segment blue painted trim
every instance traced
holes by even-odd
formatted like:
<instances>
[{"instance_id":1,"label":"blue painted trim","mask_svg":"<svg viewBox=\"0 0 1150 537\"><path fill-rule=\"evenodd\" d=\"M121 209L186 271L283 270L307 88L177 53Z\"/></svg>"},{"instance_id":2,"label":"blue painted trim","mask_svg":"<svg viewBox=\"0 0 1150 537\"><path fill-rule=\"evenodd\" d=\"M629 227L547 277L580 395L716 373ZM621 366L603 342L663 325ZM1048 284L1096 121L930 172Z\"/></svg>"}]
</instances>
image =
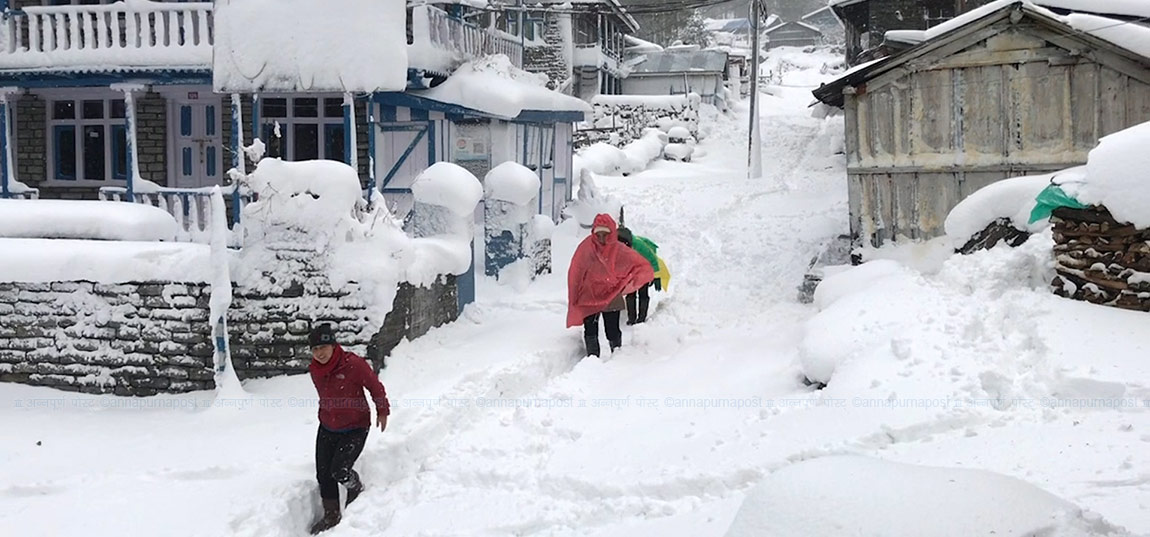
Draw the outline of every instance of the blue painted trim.
<instances>
[{"instance_id":1,"label":"blue painted trim","mask_svg":"<svg viewBox=\"0 0 1150 537\"><path fill-rule=\"evenodd\" d=\"M392 105L379 105L381 109L380 121L386 123L397 121L397 107ZM372 100L374 101L374 94Z\"/></svg>"},{"instance_id":2,"label":"blue painted trim","mask_svg":"<svg viewBox=\"0 0 1150 537\"><path fill-rule=\"evenodd\" d=\"M204 149L206 154L205 157L205 174L210 177L215 177L217 174L217 150L215 146L210 146Z\"/></svg>"},{"instance_id":3,"label":"blue painted trim","mask_svg":"<svg viewBox=\"0 0 1150 537\"><path fill-rule=\"evenodd\" d=\"M413 194L413 188L391 188L385 187L380 190L385 193Z\"/></svg>"},{"instance_id":4,"label":"blue painted trim","mask_svg":"<svg viewBox=\"0 0 1150 537\"><path fill-rule=\"evenodd\" d=\"M470 244L471 260L467 272L457 277L456 281L457 285L458 313L461 315L466 305L475 302L476 297L475 266L475 241L473 238Z\"/></svg>"},{"instance_id":5,"label":"blue painted trim","mask_svg":"<svg viewBox=\"0 0 1150 537\"><path fill-rule=\"evenodd\" d=\"M193 120L192 113L192 107L189 105L180 105L179 124L179 129L180 136L184 136L188 137L192 136L192 124Z\"/></svg>"},{"instance_id":6,"label":"blue painted trim","mask_svg":"<svg viewBox=\"0 0 1150 537\"><path fill-rule=\"evenodd\" d=\"M585 117L584 112L572 111L552 111L530 110L524 110L512 120L516 122L545 123L553 124L556 123L575 123L583 121Z\"/></svg>"},{"instance_id":7,"label":"blue painted trim","mask_svg":"<svg viewBox=\"0 0 1150 537\"><path fill-rule=\"evenodd\" d=\"M76 139L76 125L57 125L53 127L53 155L56 180L77 180L75 173L79 170L79 162L74 163L74 172L72 176L65 176L61 174L62 156L60 152L60 142L62 138L62 134L70 131L73 139L73 153L72 157L75 158L75 147L78 142Z\"/></svg>"},{"instance_id":8,"label":"blue painted trim","mask_svg":"<svg viewBox=\"0 0 1150 537\"><path fill-rule=\"evenodd\" d=\"M238 170L240 166L240 159L244 158L242 151L240 140L242 136L242 99L237 107L235 101L231 101L232 117L232 139L231 143L233 152L233 168ZM240 224L241 208L240 190L239 185L233 185L231 196L233 201L232 212L234 225Z\"/></svg>"},{"instance_id":9,"label":"blue painted trim","mask_svg":"<svg viewBox=\"0 0 1150 537\"><path fill-rule=\"evenodd\" d=\"M400 123L381 123L378 123L379 129L385 132L406 131L416 132L426 130L426 124Z\"/></svg>"},{"instance_id":10,"label":"blue painted trim","mask_svg":"<svg viewBox=\"0 0 1150 537\"><path fill-rule=\"evenodd\" d=\"M344 116L344 162L348 164L352 163L352 157L356 149L353 145L352 140L352 132L354 120L354 102L350 105L345 102L343 106ZM355 171L358 177L358 169Z\"/></svg>"},{"instance_id":11,"label":"blue painted trim","mask_svg":"<svg viewBox=\"0 0 1150 537\"><path fill-rule=\"evenodd\" d=\"M429 111L425 109L416 108L412 108L410 111L410 117L411 121L425 121L429 120Z\"/></svg>"},{"instance_id":12,"label":"blue painted trim","mask_svg":"<svg viewBox=\"0 0 1150 537\"><path fill-rule=\"evenodd\" d=\"M370 210L372 205L376 184L375 160L376 154L376 148L375 133L376 129L375 120L375 113L377 105L374 102L374 94L369 94L366 107L367 112L368 132L368 186L367 199L368 209Z\"/></svg>"},{"instance_id":13,"label":"blue painted trim","mask_svg":"<svg viewBox=\"0 0 1150 537\"><path fill-rule=\"evenodd\" d=\"M436 126L434 121L428 121L428 166L438 162L436 151L436 139L435 141Z\"/></svg>"},{"instance_id":14,"label":"blue painted trim","mask_svg":"<svg viewBox=\"0 0 1150 537\"><path fill-rule=\"evenodd\" d=\"M151 85L211 85L212 79L211 70L173 71L157 71L135 70L107 74L15 71L0 72L0 84L17 86L31 89L77 87L105 87L117 83L130 82Z\"/></svg>"},{"instance_id":15,"label":"blue painted trim","mask_svg":"<svg viewBox=\"0 0 1150 537\"><path fill-rule=\"evenodd\" d=\"M261 103L258 94L252 94L252 139L259 137L266 144L270 144L269 140L262 139L260 109Z\"/></svg>"},{"instance_id":16,"label":"blue painted trim","mask_svg":"<svg viewBox=\"0 0 1150 537\"><path fill-rule=\"evenodd\" d=\"M413 141L409 145L401 156L396 161L383 179L384 192L387 192L386 186L388 185L397 172L400 167L406 160L414 150L423 137L427 134L427 130L420 130L417 134Z\"/></svg>"},{"instance_id":17,"label":"blue painted trim","mask_svg":"<svg viewBox=\"0 0 1150 537\"><path fill-rule=\"evenodd\" d=\"M0 198L10 198L7 156L8 152L8 116L7 112L8 106L6 103L0 103ZM6 0L0 0L3 4L2 8L7 9L7 4Z\"/></svg>"},{"instance_id":18,"label":"blue painted trim","mask_svg":"<svg viewBox=\"0 0 1150 537\"><path fill-rule=\"evenodd\" d=\"M186 147L182 149L181 158L181 164L182 174L186 177L190 177L192 174L192 151L190 147Z\"/></svg>"},{"instance_id":19,"label":"blue painted trim","mask_svg":"<svg viewBox=\"0 0 1150 537\"><path fill-rule=\"evenodd\" d=\"M216 136L216 107L213 105L205 105L205 136Z\"/></svg>"},{"instance_id":20,"label":"blue painted trim","mask_svg":"<svg viewBox=\"0 0 1150 537\"><path fill-rule=\"evenodd\" d=\"M453 114L469 118L498 118L495 116L464 107L440 102L403 92L375 93L376 102L386 105L441 112L447 114Z\"/></svg>"}]
</instances>

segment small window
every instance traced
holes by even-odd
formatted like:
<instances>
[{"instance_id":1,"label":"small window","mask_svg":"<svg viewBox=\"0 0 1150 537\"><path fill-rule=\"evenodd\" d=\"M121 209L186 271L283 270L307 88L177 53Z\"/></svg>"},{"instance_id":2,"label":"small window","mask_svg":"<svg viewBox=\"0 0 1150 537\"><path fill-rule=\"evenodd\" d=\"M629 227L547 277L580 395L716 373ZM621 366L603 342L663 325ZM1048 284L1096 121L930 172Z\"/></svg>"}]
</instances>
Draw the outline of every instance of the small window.
<instances>
[{"instance_id":1,"label":"small window","mask_svg":"<svg viewBox=\"0 0 1150 537\"><path fill-rule=\"evenodd\" d=\"M82 107L83 119L104 119L104 100L87 100L83 102Z\"/></svg>"},{"instance_id":2,"label":"small window","mask_svg":"<svg viewBox=\"0 0 1150 537\"><path fill-rule=\"evenodd\" d=\"M343 125L339 124L328 124L324 126L324 159L333 160L348 163L345 152L345 130Z\"/></svg>"},{"instance_id":3,"label":"small window","mask_svg":"<svg viewBox=\"0 0 1150 537\"><path fill-rule=\"evenodd\" d=\"M293 133L294 137L293 152L293 160L298 161L318 159L319 140L318 125L314 124L298 124L294 125Z\"/></svg>"},{"instance_id":4,"label":"small window","mask_svg":"<svg viewBox=\"0 0 1150 537\"><path fill-rule=\"evenodd\" d=\"M53 107L53 119L75 119L75 102L70 100L66 101L55 101Z\"/></svg>"},{"instance_id":5,"label":"small window","mask_svg":"<svg viewBox=\"0 0 1150 537\"><path fill-rule=\"evenodd\" d=\"M343 108L343 99L339 98L324 98L324 117L343 117L344 113Z\"/></svg>"},{"instance_id":6,"label":"small window","mask_svg":"<svg viewBox=\"0 0 1150 537\"><path fill-rule=\"evenodd\" d=\"M315 98L295 98L293 104L293 113L295 117L313 118L318 117L318 100Z\"/></svg>"},{"instance_id":7,"label":"small window","mask_svg":"<svg viewBox=\"0 0 1150 537\"><path fill-rule=\"evenodd\" d=\"M287 98L267 98L261 100L262 106L262 113L264 117L273 118L282 118L287 117Z\"/></svg>"},{"instance_id":8,"label":"small window","mask_svg":"<svg viewBox=\"0 0 1150 537\"><path fill-rule=\"evenodd\" d=\"M124 100L112 100L110 103L110 117L122 119L126 117L126 104Z\"/></svg>"}]
</instances>

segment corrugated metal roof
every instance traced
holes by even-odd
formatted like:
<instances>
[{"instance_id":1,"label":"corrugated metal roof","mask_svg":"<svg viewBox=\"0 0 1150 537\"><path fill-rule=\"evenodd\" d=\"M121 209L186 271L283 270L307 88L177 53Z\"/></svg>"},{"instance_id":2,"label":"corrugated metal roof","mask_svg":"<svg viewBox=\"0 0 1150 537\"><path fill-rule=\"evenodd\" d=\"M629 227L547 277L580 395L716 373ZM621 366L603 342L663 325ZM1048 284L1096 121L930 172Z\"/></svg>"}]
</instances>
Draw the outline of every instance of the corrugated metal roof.
<instances>
[{"instance_id":1,"label":"corrugated metal roof","mask_svg":"<svg viewBox=\"0 0 1150 537\"><path fill-rule=\"evenodd\" d=\"M645 54L647 59L637 65L631 73L635 74L677 73L688 72L722 72L726 69L727 57L726 52L711 50L701 51L675 51Z\"/></svg>"}]
</instances>

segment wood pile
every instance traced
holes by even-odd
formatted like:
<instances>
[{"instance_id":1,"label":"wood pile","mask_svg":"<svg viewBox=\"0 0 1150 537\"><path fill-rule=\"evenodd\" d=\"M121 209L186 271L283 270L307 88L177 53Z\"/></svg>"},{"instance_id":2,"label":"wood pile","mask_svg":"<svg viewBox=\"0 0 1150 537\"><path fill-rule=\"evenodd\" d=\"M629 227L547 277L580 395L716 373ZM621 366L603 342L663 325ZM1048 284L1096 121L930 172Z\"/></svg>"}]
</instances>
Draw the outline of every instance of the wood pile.
<instances>
[{"instance_id":1,"label":"wood pile","mask_svg":"<svg viewBox=\"0 0 1150 537\"><path fill-rule=\"evenodd\" d=\"M1150 312L1150 229L1138 229L1130 224L1118 223L1104 207L1073 209L1063 207L1054 210L1051 220L1054 241L1055 267L1057 274L1052 282L1055 294L1084 301L1127 309Z\"/></svg>"}]
</instances>

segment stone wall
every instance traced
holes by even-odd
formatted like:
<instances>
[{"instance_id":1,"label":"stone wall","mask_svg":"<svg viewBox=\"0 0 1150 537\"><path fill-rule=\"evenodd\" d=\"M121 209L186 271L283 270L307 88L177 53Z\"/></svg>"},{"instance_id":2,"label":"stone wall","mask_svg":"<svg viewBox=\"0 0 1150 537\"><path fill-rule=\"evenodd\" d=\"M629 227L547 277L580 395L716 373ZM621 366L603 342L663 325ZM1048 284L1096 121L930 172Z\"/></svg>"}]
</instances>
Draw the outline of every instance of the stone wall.
<instances>
[{"instance_id":1,"label":"stone wall","mask_svg":"<svg viewBox=\"0 0 1150 537\"><path fill-rule=\"evenodd\" d=\"M629 96L619 99L609 96L596 98L592 102L591 128L585 128L575 131L574 140L576 147L582 147L598 142L605 142L619 147L642 137L643 131L648 128L659 128L665 132L674 126L682 126L688 129L694 137L698 138L699 98L683 96L679 98L664 96L651 96L647 99L642 96Z\"/></svg>"},{"instance_id":2,"label":"stone wall","mask_svg":"<svg viewBox=\"0 0 1150 537\"><path fill-rule=\"evenodd\" d=\"M58 282L54 283L0 283L0 381L54 387L66 390L123 395L151 395L161 392L183 392L213 388L213 348L211 344L208 302L211 290L203 283L132 283L108 285L85 282Z\"/></svg>"},{"instance_id":3,"label":"stone wall","mask_svg":"<svg viewBox=\"0 0 1150 537\"><path fill-rule=\"evenodd\" d=\"M166 100L157 93L151 92L136 96L137 114L137 144L139 152L138 160L140 168L140 174L144 179L152 181L162 186L167 186L168 182L167 165L168 158L167 153L167 111Z\"/></svg>"},{"instance_id":4,"label":"stone wall","mask_svg":"<svg viewBox=\"0 0 1150 537\"><path fill-rule=\"evenodd\" d=\"M1057 274L1051 283L1055 294L1084 301L1127 309L1150 312L1150 229L1137 229L1132 225L1117 222L1105 208L1095 207L1080 210L1062 207L1054 210L1051 220L1054 241L1055 267Z\"/></svg>"},{"instance_id":5,"label":"stone wall","mask_svg":"<svg viewBox=\"0 0 1150 537\"><path fill-rule=\"evenodd\" d=\"M17 179L33 187L45 180L47 171L46 125L47 121L45 101L36 95L22 95L16 103L16 123L15 128L16 148L15 159Z\"/></svg>"},{"instance_id":6,"label":"stone wall","mask_svg":"<svg viewBox=\"0 0 1150 537\"><path fill-rule=\"evenodd\" d=\"M524 48L524 69L530 72L547 74L549 80L547 88L554 89L559 88L571 75L571 67L567 62L563 49L563 45L565 38L560 18L565 17L569 19L571 15L563 15L552 13L547 13L543 26L542 37L545 44L534 46L529 45Z\"/></svg>"}]
</instances>

